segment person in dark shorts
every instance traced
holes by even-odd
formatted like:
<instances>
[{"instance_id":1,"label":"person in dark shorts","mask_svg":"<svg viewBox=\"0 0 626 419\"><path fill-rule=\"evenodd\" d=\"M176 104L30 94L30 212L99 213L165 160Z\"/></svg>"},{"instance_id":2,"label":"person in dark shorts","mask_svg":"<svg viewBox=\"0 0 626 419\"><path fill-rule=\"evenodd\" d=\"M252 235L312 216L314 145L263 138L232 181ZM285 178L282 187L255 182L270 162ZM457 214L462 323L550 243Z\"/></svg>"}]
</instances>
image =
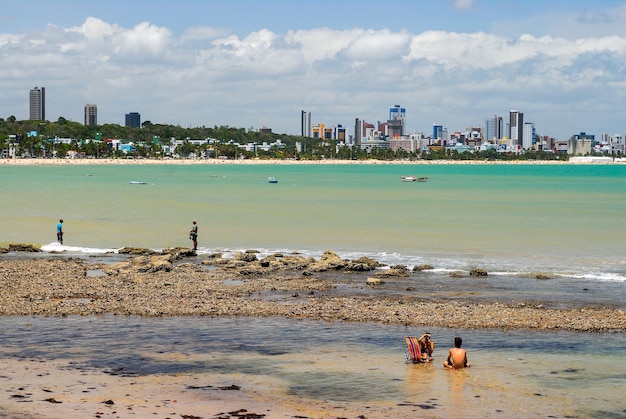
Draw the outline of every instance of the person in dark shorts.
<instances>
[{"instance_id":1,"label":"person in dark shorts","mask_svg":"<svg viewBox=\"0 0 626 419\"><path fill-rule=\"evenodd\" d=\"M63 231L62 229L63 219L60 219L58 224L57 225L57 240L62 246L63 242Z\"/></svg>"},{"instance_id":2,"label":"person in dark shorts","mask_svg":"<svg viewBox=\"0 0 626 419\"><path fill-rule=\"evenodd\" d=\"M193 220L193 225L191 230L189 234L189 238L193 241L193 249L194 251L197 250L197 244L198 228L196 220Z\"/></svg>"}]
</instances>

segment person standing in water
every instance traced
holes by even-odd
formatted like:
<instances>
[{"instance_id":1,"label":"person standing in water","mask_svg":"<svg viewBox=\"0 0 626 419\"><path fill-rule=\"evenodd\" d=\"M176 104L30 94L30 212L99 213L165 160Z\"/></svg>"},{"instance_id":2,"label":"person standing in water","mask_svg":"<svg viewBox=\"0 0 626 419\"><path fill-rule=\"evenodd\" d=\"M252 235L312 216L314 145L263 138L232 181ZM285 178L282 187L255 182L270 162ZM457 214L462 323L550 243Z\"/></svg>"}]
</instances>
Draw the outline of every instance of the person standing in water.
<instances>
[{"instance_id":1,"label":"person standing in water","mask_svg":"<svg viewBox=\"0 0 626 419\"><path fill-rule=\"evenodd\" d=\"M462 338L458 337L455 337L454 342L454 347L449 350L448 356L446 360L443 365L445 368L454 369L459 369L469 367L471 366L467 359L466 350L461 348L462 342Z\"/></svg>"},{"instance_id":2,"label":"person standing in water","mask_svg":"<svg viewBox=\"0 0 626 419\"><path fill-rule=\"evenodd\" d=\"M57 240L62 246L63 244L63 231L62 229L63 219L60 219L58 224L57 225Z\"/></svg>"},{"instance_id":3,"label":"person standing in water","mask_svg":"<svg viewBox=\"0 0 626 419\"><path fill-rule=\"evenodd\" d=\"M198 227L196 221L197 220L193 220L193 225L191 230L189 234L190 234L189 238L193 241L193 250L196 251L197 249L197 243Z\"/></svg>"}]
</instances>

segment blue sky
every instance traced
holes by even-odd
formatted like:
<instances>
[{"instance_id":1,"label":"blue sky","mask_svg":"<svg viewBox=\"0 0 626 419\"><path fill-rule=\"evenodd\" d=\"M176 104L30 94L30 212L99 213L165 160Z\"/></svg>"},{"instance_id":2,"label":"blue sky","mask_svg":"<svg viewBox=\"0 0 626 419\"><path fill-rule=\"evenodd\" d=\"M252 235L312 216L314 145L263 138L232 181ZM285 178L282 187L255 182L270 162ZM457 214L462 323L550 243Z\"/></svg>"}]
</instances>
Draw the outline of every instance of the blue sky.
<instances>
[{"instance_id":1,"label":"blue sky","mask_svg":"<svg viewBox=\"0 0 626 419\"><path fill-rule=\"evenodd\" d=\"M312 123L341 124L352 130L355 117L374 122L387 119L389 107L399 104L407 109L407 129L429 133L434 122L444 125L451 132L482 125L491 114L506 117L512 108L524 112L525 121L535 122L538 133L564 139L582 131L597 134L626 133L626 1L418 0L378 1L369 0L259 1L128 0L124 1L22 0L19 7L0 7L0 117L28 118L28 90L38 85L47 87L47 120L62 117L82 123L85 103L98 104L98 122L123 124L125 112L140 112L143 121L191 126L271 127L277 133L299 134L300 109L312 112Z\"/></svg>"}]
</instances>

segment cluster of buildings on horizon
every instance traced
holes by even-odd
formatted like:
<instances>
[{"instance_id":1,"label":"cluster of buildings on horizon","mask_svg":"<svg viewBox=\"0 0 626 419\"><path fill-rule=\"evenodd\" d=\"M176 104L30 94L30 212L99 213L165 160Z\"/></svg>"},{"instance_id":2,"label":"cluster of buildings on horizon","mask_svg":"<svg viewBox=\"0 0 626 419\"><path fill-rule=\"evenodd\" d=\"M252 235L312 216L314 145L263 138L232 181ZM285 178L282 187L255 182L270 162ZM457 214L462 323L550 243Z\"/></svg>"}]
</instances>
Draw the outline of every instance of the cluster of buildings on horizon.
<instances>
[{"instance_id":1,"label":"cluster of buildings on horizon","mask_svg":"<svg viewBox=\"0 0 626 419\"><path fill-rule=\"evenodd\" d=\"M517 153L529 150L565 153L572 155L587 155L593 152L614 155L622 155L626 153L625 136L620 134L610 135L603 133L600 139L596 140L595 135L582 132L573 136L567 140L559 140L551 137L538 135L534 123L524 121L524 114L517 110L511 110L507 121L502 116L494 115L486 118L483 126L470 127L463 131L449 132L447 128L440 124L433 124L431 136L420 132L406 133L406 108L396 105L389 109L389 118L383 122L379 121L375 124L356 117L353 133L340 124L328 126L322 123L312 124L311 112L301 111L301 136L323 140L332 140L349 147L356 146L368 151L374 148L388 148L395 152L402 149L410 153L420 153L432 149L443 148L460 152L484 151L493 149L500 152L513 152ZM29 92L30 106L30 119L45 121L45 87L36 87ZM86 104L84 108L84 126L97 126L97 104ZM141 115L135 111L125 115L125 126L141 128ZM271 128L262 127L261 132L272 133Z\"/></svg>"},{"instance_id":2,"label":"cluster of buildings on horizon","mask_svg":"<svg viewBox=\"0 0 626 419\"><path fill-rule=\"evenodd\" d=\"M354 133L350 134L347 128L340 125L328 127L323 124L311 124L311 112L301 110L301 136L316 138L323 140L335 140L350 146L357 146L363 149L382 148L389 148L394 152L402 149L408 152L420 152L437 149L455 150L459 153L492 150L518 153L529 150L571 154L572 155L587 155L593 152L598 153L622 155L626 153L624 135L618 134L612 135L602 134L601 139L596 140L594 135L582 132L574 135L567 140L559 140L551 137L538 135L534 123L524 121L524 114L517 110L510 110L508 120L496 115L486 118L483 126L470 127L463 131L450 132L442 125L434 122L431 135L426 135L422 132L406 133L406 109L397 104L389 109L388 120L374 124L359 118L355 119Z\"/></svg>"}]
</instances>

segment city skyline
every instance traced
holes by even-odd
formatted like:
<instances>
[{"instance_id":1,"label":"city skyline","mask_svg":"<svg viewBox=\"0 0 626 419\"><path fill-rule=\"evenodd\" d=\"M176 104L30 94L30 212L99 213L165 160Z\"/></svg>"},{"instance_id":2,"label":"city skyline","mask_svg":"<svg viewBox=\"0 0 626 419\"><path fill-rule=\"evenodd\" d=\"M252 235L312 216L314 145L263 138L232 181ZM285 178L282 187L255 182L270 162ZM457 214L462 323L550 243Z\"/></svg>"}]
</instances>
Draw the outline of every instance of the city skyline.
<instances>
[{"instance_id":1,"label":"city skyline","mask_svg":"<svg viewBox=\"0 0 626 419\"><path fill-rule=\"evenodd\" d=\"M7 70L0 75L0 118L28 119L27 108L17 106L27 89L43 85L48 89L46 119L53 121L61 117L80 123L84 104L98 103L98 123L123 124L127 109L137 110L147 122L187 126L270 127L276 133L300 134L298 114L303 108L312 113L311 124L353 126L355 118L373 122L386 119L385 108L397 102L407 109L405 132L429 132L435 122L453 131L484 125L491 114L506 118L510 109L522 109L525 119L534 122L538 134L563 139L580 132L616 134L626 131L624 101L626 94L622 64L626 55L626 1L594 1L593 10L583 1L528 2L461 0L432 3L407 1L332 2L323 0L314 4L299 4L278 0L261 4L250 0L217 3L181 0L173 17L171 1L138 2L101 5L70 0L63 9L41 0L25 0L24 7L39 13L24 15L8 10L0 11L3 26L0 35L0 64ZM383 12L398 9L392 20L376 18Z\"/></svg>"}]
</instances>

